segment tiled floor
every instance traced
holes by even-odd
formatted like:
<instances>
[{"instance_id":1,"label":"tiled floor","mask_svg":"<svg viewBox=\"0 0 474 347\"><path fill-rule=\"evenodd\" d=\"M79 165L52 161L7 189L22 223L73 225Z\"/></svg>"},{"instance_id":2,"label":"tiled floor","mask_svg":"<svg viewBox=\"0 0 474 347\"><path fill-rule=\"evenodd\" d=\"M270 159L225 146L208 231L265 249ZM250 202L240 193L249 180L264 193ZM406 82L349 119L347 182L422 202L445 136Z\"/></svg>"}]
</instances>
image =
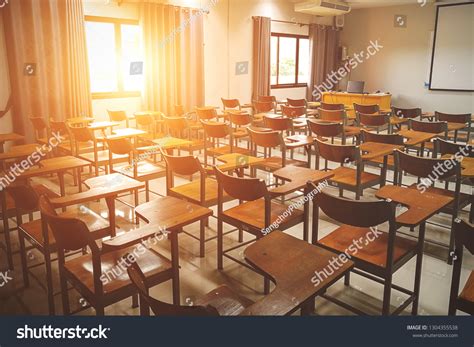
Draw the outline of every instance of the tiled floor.
<instances>
[{"instance_id":1,"label":"tiled floor","mask_svg":"<svg viewBox=\"0 0 474 347\"><path fill-rule=\"evenodd\" d=\"M223 271L217 271L216 248L216 240L210 241L206 246L206 258L199 258L199 243L183 233L180 237L181 287L181 303L192 305L196 298L222 284L227 284L240 294L254 300L261 299L263 290L263 279L251 271L226 259ZM38 282L44 282L44 266L38 266L32 271L39 281L32 278L29 287L24 289L18 255L15 255L15 271L8 273L13 279L0 289L0 315L44 315L48 313L46 293ZM420 315L443 315L447 314L452 268L447 263L439 258L445 251L438 248L430 248L424 257L419 311ZM329 294L334 296L372 314L380 314L382 293L382 286L374 282L353 274L351 278L351 286L346 288L341 280L329 289ZM412 290L415 267L415 258L395 273L394 283ZM316 301L315 315L350 315L351 313L319 297ZM117 225L125 231L136 227L131 223L133 211L123 203L117 203ZM138 309L131 309L131 298L106 308L106 315L138 315ZM449 235L448 230L429 224L427 228L427 238L447 242ZM171 282L157 286L151 290L152 295L165 301L171 302ZM468 255L464 260L462 276L462 284L467 278L468 274L474 267L474 258ZM70 294L72 309L78 309L88 304L72 289ZM337 226L322 215L320 224L321 230L320 235L324 236ZM87 205L90 210L100 213L105 219L108 213L104 201ZM151 182L152 190L161 194L165 194L165 177ZM405 300L406 296L393 290L392 295L392 306L396 307ZM42 255L35 251L28 252L29 265L42 262ZM169 241L163 240L155 248L164 255L169 256ZM450 225L450 218L445 215L435 216L431 221L446 225ZM216 219L212 217L207 232L209 237L216 234ZM302 237L302 224L286 232L300 238ZM225 238L225 244L237 244L237 233L232 233ZM39 180L57 189L57 183L54 178L44 178ZM60 290L56 261L54 265L55 291ZM0 256L1 271L5 271L6 263L5 253L1 251ZM199 231L199 225L195 224L185 229L197 235ZM61 312L61 304L60 295L55 295L57 312ZM370 189L365 192L364 199L373 197L374 189ZM88 308L78 314L91 315L95 314L93 309ZM243 249L235 251L235 256L243 258ZM18 249L16 232L12 232L16 249ZM76 191L71 185L68 190L71 194ZM269 178L266 174L260 173L261 178ZM463 211L461 217L466 218L468 213ZM177 184L185 180L177 179ZM252 239L246 234L246 240ZM122 198L131 201L130 197Z\"/></svg>"}]
</instances>

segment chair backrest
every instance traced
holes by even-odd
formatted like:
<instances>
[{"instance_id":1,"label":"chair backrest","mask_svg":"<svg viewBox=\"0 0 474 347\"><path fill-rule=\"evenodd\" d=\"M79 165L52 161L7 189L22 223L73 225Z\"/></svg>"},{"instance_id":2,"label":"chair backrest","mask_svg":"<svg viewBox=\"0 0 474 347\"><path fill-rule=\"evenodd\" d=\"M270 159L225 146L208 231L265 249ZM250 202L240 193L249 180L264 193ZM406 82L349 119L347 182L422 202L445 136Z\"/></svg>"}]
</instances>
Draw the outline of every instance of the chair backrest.
<instances>
[{"instance_id":1,"label":"chair backrest","mask_svg":"<svg viewBox=\"0 0 474 347\"><path fill-rule=\"evenodd\" d=\"M461 157L474 157L474 146L464 143L455 143L442 139L438 138L434 140L435 144L436 154L447 155L445 154L457 155Z\"/></svg>"},{"instance_id":2,"label":"chair backrest","mask_svg":"<svg viewBox=\"0 0 474 347\"><path fill-rule=\"evenodd\" d=\"M196 107L196 113L198 117L199 120L205 120L203 121L215 119L217 118L217 110L213 107Z\"/></svg>"},{"instance_id":3,"label":"chair backrest","mask_svg":"<svg viewBox=\"0 0 474 347\"><path fill-rule=\"evenodd\" d=\"M346 118L346 114L344 110L329 110L321 109L322 108L318 109L319 119L326 121L339 122L344 122Z\"/></svg>"},{"instance_id":4,"label":"chair backrest","mask_svg":"<svg viewBox=\"0 0 474 347\"><path fill-rule=\"evenodd\" d=\"M270 102L276 104L276 97L274 96L259 96L257 101L262 102Z\"/></svg>"},{"instance_id":5,"label":"chair backrest","mask_svg":"<svg viewBox=\"0 0 474 347\"><path fill-rule=\"evenodd\" d=\"M94 141L94 133L89 128L85 127L69 127L71 133L75 141L80 142L85 142Z\"/></svg>"},{"instance_id":6,"label":"chair backrest","mask_svg":"<svg viewBox=\"0 0 474 347\"><path fill-rule=\"evenodd\" d=\"M69 135L69 131L67 123L64 121L56 121L52 119L51 118L49 122L51 133L55 133L58 134L58 133L63 137L68 137Z\"/></svg>"},{"instance_id":7,"label":"chair backrest","mask_svg":"<svg viewBox=\"0 0 474 347\"><path fill-rule=\"evenodd\" d=\"M107 110L109 117L110 121L115 122L120 122L127 121L128 119L125 111L115 111Z\"/></svg>"},{"instance_id":8,"label":"chair backrest","mask_svg":"<svg viewBox=\"0 0 474 347\"><path fill-rule=\"evenodd\" d=\"M316 139L317 154L323 158L329 161L338 163L343 164L351 162L359 162L360 158L360 150L358 146L354 145L342 145L330 144L322 141L318 139Z\"/></svg>"},{"instance_id":9,"label":"chair backrest","mask_svg":"<svg viewBox=\"0 0 474 347\"><path fill-rule=\"evenodd\" d=\"M203 168L197 157L191 156L173 156L168 154L161 150L161 152L166 162L169 171L175 174L186 176L192 175L198 172L203 172Z\"/></svg>"},{"instance_id":10,"label":"chair backrest","mask_svg":"<svg viewBox=\"0 0 474 347\"><path fill-rule=\"evenodd\" d=\"M419 108L413 108L409 109L394 107L392 107L392 111L394 116L401 118L410 119L421 117L423 111Z\"/></svg>"},{"instance_id":11,"label":"chair backrest","mask_svg":"<svg viewBox=\"0 0 474 347\"><path fill-rule=\"evenodd\" d=\"M433 183L437 180L445 180L455 176L459 176L460 170L459 162L450 162L453 164L448 167L445 163L446 160L442 159L435 159L415 156L410 154L405 153L399 150L395 151L396 165L398 174L401 178L396 180L398 185L401 185L403 175L400 173L405 172L419 178L428 179ZM443 170L437 169L441 167L445 168Z\"/></svg>"},{"instance_id":12,"label":"chair backrest","mask_svg":"<svg viewBox=\"0 0 474 347\"><path fill-rule=\"evenodd\" d=\"M286 131L291 129L292 127L292 121L290 118L286 117L268 117L266 116L263 118L264 122L264 126L271 129L275 131Z\"/></svg>"},{"instance_id":13,"label":"chair backrest","mask_svg":"<svg viewBox=\"0 0 474 347\"><path fill-rule=\"evenodd\" d=\"M429 133L434 134L440 134L444 133L445 136L447 136L448 129L448 125L447 122L432 122L418 121L414 119L410 119L409 123L410 129L421 132Z\"/></svg>"},{"instance_id":14,"label":"chair backrest","mask_svg":"<svg viewBox=\"0 0 474 347\"><path fill-rule=\"evenodd\" d=\"M252 117L251 116L248 112L236 111L227 111L228 118L232 125L241 126L241 127L245 126L250 125L252 121Z\"/></svg>"},{"instance_id":15,"label":"chair backrest","mask_svg":"<svg viewBox=\"0 0 474 347\"><path fill-rule=\"evenodd\" d=\"M110 152L117 155L128 155L134 151L134 149L133 145L129 139L107 139L107 141L108 147Z\"/></svg>"},{"instance_id":16,"label":"chair backrest","mask_svg":"<svg viewBox=\"0 0 474 347\"><path fill-rule=\"evenodd\" d=\"M276 108L274 102L262 101L255 101L253 104L254 112L258 114L259 113L263 113L274 112Z\"/></svg>"},{"instance_id":17,"label":"chair backrest","mask_svg":"<svg viewBox=\"0 0 474 347\"><path fill-rule=\"evenodd\" d=\"M444 121L452 123L468 124L472 124L471 114L450 114L438 112L436 110L435 114L435 118L439 121Z\"/></svg>"},{"instance_id":18,"label":"chair backrest","mask_svg":"<svg viewBox=\"0 0 474 347\"><path fill-rule=\"evenodd\" d=\"M355 113L356 112L358 112L366 114L376 114L380 112L380 108L378 104L368 105L363 105L355 103L353 105Z\"/></svg>"},{"instance_id":19,"label":"chair backrest","mask_svg":"<svg viewBox=\"0 0 474 347\"><path fill-rule=\"evenodd\" d=\"M224 110L229 109L241 109L240 101L237 99L227 99L221 98L223 105Z\"/></svg>"},{"instance_id":20,"label":"chair backrest","mask_svg":"<svg viewBox=\"0 0 474 347\"><path fill-rule=\"evenodd\" d=\"M403 146L404 144L404 137L398 134L378 134L366 131L367 130L363 130L361 131L362 137L364 142L373 142L378 143L391 144Z\"/></svg>"},{"instance_id":21,"label":"chair backrest","mask_svg":"<svg viewBox=\"0 0 474 347\"><path fill-rule=\"evenodd\" d=\"M345 105L343 104L337 104L321 102L320 104L320 108L327 110L331 110L336 111L341 110L345 110Z\"/></svg>"},{"instance_id":22,"label":"chair backrest","mask_svg":"<svg viewBox=\"0 0 474 347\"><path fill-rule=\"evenodd\" d=\"M249 128L248 130L250 135L251 141L257 146L265 148L271 148L280 147L284 144L281 132L277 131L263 132L258 131Z\"/></svg>"},{"instance_id":23,"label":"chair backrest","mask_svg":"<svg viewBox=\"0 0 474 347\"><path fill-rule=\"evenodd\" d=\"M29 118L33 126L35 135L35 139L38 140L41 136L45 136L46 134L47 129L47 125L43 117L31 117Z\"/></svg>"},{"instance_id":24,"label":"chair backrest","mask_svg":"<svg viewBox=\"0 0 474 347\"><path fill-rule=\"evenodd\" d=\"M136 113L135 116L135 118L137 125L144 127L148 127L154 124L155 118L150 114L140 113Z\"/></svg>"},{"instance_id":25,"label":"chair backrest","mask_svg":"<svg viewBox=\"0 0 474 347\"><path fill-rule=\"evenodd\" d=\"M178 117L184 116L186 112L185 113L184 106L182 105L175 105L174 108L174 115Z\"/></svg>"},{"instance_id":26,"label":"chair backrest","mask_svg":"<svg viewBox=\"0 0 474 347\"><path fill-rule=\"evenodd\" d=\"M303 116L306 114L306 108L303 106L288 106L282 105L281 107L282 113L283 115L288 117L291 118L295 118Z\"/></svg>"},{"instance_id":27,"label":"chair backrest","mask_svg":"<svg viewBox=\"0 0 474 347\"><path fill-rule=\"evenodd\" d=\"M203 127L205 133L207 138L214 139L220 139L225 138L231 134L231 130L229 124L220 122L213 122L200 120Z\"/></svg>"},{"instance_id":28,"label":"chair backrest","mask_svg":"<svg viewBox=\"0 0 474 347\"><path fill-rule=\"evenodd\" d=\"M395 219L395 209L392 203L388 201L378 200L380 201L356 201L337 197L329 194L329 193L322 191L316 195L314 200L316 205L330 218L340 223L357 227L374 227L387 222L393 222Z\"/></svg>"},{"instance_id":29,"label":"chair backrest","mask_svg":"<svg viewBox=\"0 0 474 347\"><path fill-rule=\"evenodd\" d=\"M8 186L6 190L8 194L12 197L15 203L15 207L20 210L28 212L37 210L38 208L39 197L33 187L27 184L13 184Z\"/></svg>"},{"instance_id":30,"label":"chair backrest","mask_svg":"<svg viewBox=\"0 0 474 347\"><path fill-rule=\"evenodd\" d=\"M456 248L458 249L463 247L467 249L471 254L474 254L474 225L471 224L463 220L457 219L454 228Z\"/></svg>"},{"instance_id":31,"label":"chair backrest","mask_svg":"<svg viewBox=\"0 0 474 347\"><path fill-rule=\"evenodd\" d=\"M307 103L306 99L292 99L288 98L287 101L288 106L297 107L302 107L306 108L307 104Z\"/></svg>"},{"instance_id":32,"label":"chair backrest","mask_svg":"<svg viewBox=\"0 0 474 347\"><path fill-rule=\"evenodd\" d=\"M186 118L184 117L171 117L163 116L163 120L166 128L171 132L175 132L180 133L187 129L188 127L188 122Z\"/></svg>"},{"instance_id":33,"label":"chair backrest","mask_svg":"<svg viewBox=\"0 0 474 347\"><path fill-rule=\"evenodd\" d=\"M344 126L342 122L320 122L308 119L308 126L312 133L319 137L326 138L331 138L339 136L344 136Z\"/></svg>"},{"instance_id":34,"label":"chair backrest","mask_svg":"<svg viewBox=\"0 0 474 347\"><path fill-rule=\"evenodd\" d=\"M357 112L356 113L357 124L364 126L380 127L381 126L388 125L390 120L390 116L386 114L368 114Z\"/></svg>"},{"instance_id":35,"label":"chair backrest","mask_svg":"<svg viewBox=\"0 0 474 347\"><path fill-rule=\"evenodd\" d=\"M186 317L191 316L220 316L216 309L210 306L206 307L200 306L182 306L169 304L158 300L150 296L146 282L146 278L137 262L132 262L130 266L127 269L128 276L138 292L141 301L145 304L144 307L149 307L156 316L182 316ZM147 316L150 312L142 312L142 315ZM127 259L128 254L123 257Z\"/></svg>"},{"instance_id":36,"label":"chair backrest","mask_svg":"<svg viewBox=\"0 0 474 347\"><path fill-rule=\"evenodd\" d=\"M226 174L216 167L214 169L219 186L221 188L231 197L237 200L248 201L252 201L257 200L264 197L268 195L268 190L265 181L257 178L243 178L231 176Z\"/></svg>"}]
</instances>

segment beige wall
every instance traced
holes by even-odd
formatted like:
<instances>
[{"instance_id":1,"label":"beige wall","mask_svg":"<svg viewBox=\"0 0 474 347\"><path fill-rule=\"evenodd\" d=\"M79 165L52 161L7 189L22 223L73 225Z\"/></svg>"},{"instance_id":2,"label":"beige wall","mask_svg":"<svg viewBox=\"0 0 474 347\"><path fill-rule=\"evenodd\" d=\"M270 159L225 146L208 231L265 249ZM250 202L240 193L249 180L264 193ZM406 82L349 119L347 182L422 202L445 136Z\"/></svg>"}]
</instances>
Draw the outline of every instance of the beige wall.
<instances>
[{"instance_id":1,"label":"beige wall","mask_svg":"<svg viewBox=\"0 0 474 347\"><path fill-rule=\"evenodd\" d=\"M4 109L7 103L10 93L10 86L8 72L8 66L3 27L2 16L0 16L0 110ZM12 131L12 125L11 112L8 112L4 117L0 118L0 133L7 133Z\"/></svg>"},{"instance_id":2,"label":"beige wall","mask_svg":"<svg viewBox=\"0 0 474 347\"><path fill-rule=\"evenodd\" d=\"M342 35L342 43L348 47L350 55L366 48L370 41L378 40L384 47L380 52L369 60L361 64L352 72L351 80L366 80L366 91L390 91L393 95L393 104L402 107L421 107L427 111L440 111L456 113L474 113L474 93L429 91L424 85L427 78L430 65L430 35L434 31L436 7L432 5L427 5L423 7L416 5L403 6L356 10L346 16L346 23ZM407 28L394 28L394 18L396 14L407 15ZM343 82L341 87L346 88Z\"/></svg>"}]
</instances>

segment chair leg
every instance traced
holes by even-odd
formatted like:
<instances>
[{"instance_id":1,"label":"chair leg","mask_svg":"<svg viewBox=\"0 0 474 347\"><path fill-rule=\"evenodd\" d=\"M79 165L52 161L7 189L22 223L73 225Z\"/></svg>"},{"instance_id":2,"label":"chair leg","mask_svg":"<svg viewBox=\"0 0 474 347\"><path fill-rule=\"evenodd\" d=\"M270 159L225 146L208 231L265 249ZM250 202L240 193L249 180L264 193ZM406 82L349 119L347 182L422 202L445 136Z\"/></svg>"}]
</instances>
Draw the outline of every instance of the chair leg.
<instances>
[{"instance_id":1,"label":"chair leg","mask_svg":"<svg viewBox=\"0 0 474 347\"><path fill-rule=\"evenodd\" d=\"M137 308L139 307L138 294L134 294L133 296L132 294L132 308Z\"/></svg>"},{"instance_id":2,"label":"chair leg","mask_svg":"<svg viewBox=\"0 0 474 347\"><path fill-rule=\"evenodd\" d=\"M221 270L223 269L223 222L219 218L218 223L217 243L217 255L218 269Z\"/></svg>"},{"instance_id":3,"label":"chair leg","mask_svg":"<svg viewBox=\"0 0 474 347\"><path fill-rule=\"evenodd\" d=\"M95 307L96 315L97 316L104 316L105 314L105 310L103 306L99 305Z\"/></svg>"},{"instance_id":4,"label":"chair leg","mask_svg":"<svg viewBox=\"0 0 474 347\"><path fill-rule=\"evenodd\" d=\"M264 280L264 294L267 295L270 293L270 281L265 275Z\"/></svg>"},{"instance_id":5,"label":"chair leg","mask_svg":"<svg viewBox=\"0 0 474 347\"><path fill-rule=\"evenodd\" d=\"M206 222L205 220L201 220L200 223L200 256L201 258L205 257L205 245L206 239L205 241L206 233L205 235L206 227Z\"/></svg>"},{"instance_id":6,"label":"chair leg","mask_svg":"<svg viewBox=\"0 0 474 347\"><path fill-rule=\"evenodd\" d=\"M350 286L350 279L351 273L349 272L348 271L344 278L344 285L346 286Z\"/></svg>"},{"instance_id":7,"label":"chair leg","mask_svg":"<svg viewBox=\"0 0 474 347\"><path fill-rule=\"evenodd\" d=\"M389 274L385 279L384 289L383 302L382 315L387 316L390 314L390 308L391 294L392 278L392 274Z\"/></svg>"},{"instance_id":8,"label":"chair leg","mask_svg":"<svg viewBox=\"0 0 474 347\"><path fill-rule=\"evenodd\" d=\"M55 312L54 296L53 279L51 263L51 258L50 253L48 249L45 249L44 256L45 265L46 269L46 273L47 293L48 302L49 314L54 316ZM66 289L66 296L67 294L67 283L65 287ZM63 308L64 306L64 301L63 303Z\"/></svg>"},{"instance_id":9,"label":"chair leg","mask_svg":"<svg viewBox=\"0 0 474 347\"><path fill-rule=\"evenodd\" d=\"M419 296L420 292L421 282L422 269L423 253L423 245L420 245L419 248L417 256L416 265L415 276L414 291L413 293L414 297L412 305L412 315L414 316L418 315Z\"/></svg>"},{"instance_id":10,"label":"chair leg","mask_svg":"<svg viewBox=\"0 0 474 347\"><path fill-rule=\"evenodd\" d=\"M60 274L61 278L60 280L61 282L61 293L63 309L63 315L68 316L70 313L69 297L68 292L67 281L64 276L64 274Z\"/></svg>"},{"instance_id":11,"label":"chair leg","mask_svg":"<svg viewBox=\"0 0 474 347\"><path fill-rule=\"evenodd\" d=\"M28 270L27 257L25 244L25 240L22 232L19 229L18 234L19 232L20 255L22 270L23 280L25 288L30 286L29 285L29 279Z\"/></svg>"},{"instance_id":12,"label":"chair leg","mask_svg":"<svg viewBox=\"0 0 474 347\"><path fill-rule=\"evenodd\" d=\"M243 242L243 229L241 228L240 227L238 231L239 233L238 238L238 242L241 243Z\"/></svg>"},{"instance_id":13,"label":"chair leg","mask_svg":"<svg viewBox=\"0 0 474 347\"><path fill-rule=\"evenodd\" d=\"M8 269L13 270L14 270L13 254L11 241L8 217L4 213L3 215L3 228L6 247L7 259L8 265Z\"/></svg>"},{"instance_id":14,"label":"chair leg","mask_svg":"<svg viewBox=\"0 0 474 347\"><path fill-rule=\"evenodd\" d=\"M469 216L469 220L471 224L474 223L474 199L472 199L473 201L471 203L470 213Z\"/></svg>"},{"instance_id":15,"label":"chair leg","mask_svg":"<svg viewBox=\"0 0 474 347\"><path fill-rule=\"evenodd\" d=\"M149 202L150 200L150 194L149 185L149 181L147 181L145 182L146 190L146 202Z\"/></svg>"}]
</instances>

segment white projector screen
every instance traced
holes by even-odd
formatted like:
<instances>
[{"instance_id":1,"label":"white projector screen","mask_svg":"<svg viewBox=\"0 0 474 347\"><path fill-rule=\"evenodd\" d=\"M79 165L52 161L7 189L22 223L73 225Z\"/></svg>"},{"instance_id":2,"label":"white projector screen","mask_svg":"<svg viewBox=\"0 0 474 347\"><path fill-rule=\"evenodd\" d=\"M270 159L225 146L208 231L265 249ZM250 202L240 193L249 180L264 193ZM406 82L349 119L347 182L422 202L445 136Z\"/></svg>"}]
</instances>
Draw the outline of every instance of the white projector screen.
<instances>
[{"instance_id":1,"label":"white projector screen","mask_svg":"<svg viewBox=\"0 0 474 347\"><path fill-rule=\"evenodd\" d=\"M461 91L474 91L474 2L438 6L437 10L435 34L431 66L430 79L430 90Z\"/></svg>"}]
</instances>

